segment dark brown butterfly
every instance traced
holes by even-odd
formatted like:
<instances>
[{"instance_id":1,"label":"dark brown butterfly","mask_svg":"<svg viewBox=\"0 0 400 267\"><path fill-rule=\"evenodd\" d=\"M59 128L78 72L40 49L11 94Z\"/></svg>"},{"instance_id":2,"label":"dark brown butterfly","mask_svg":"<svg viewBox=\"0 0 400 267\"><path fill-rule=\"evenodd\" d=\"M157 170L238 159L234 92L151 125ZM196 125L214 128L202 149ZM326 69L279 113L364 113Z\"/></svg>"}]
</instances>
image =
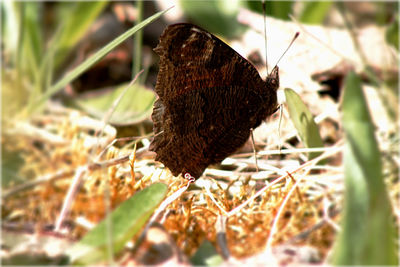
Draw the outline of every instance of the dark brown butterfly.
<instances>
[{"instance_id":1,"label":"dark brown butterfly","mask_svg":"<svg viewBox=\"0 0 400 267\"><path fill-rule=\"evenodd\" d=\"M155 102L152 115L155 136L150 146L150 150L157 153L156 159L168 167L175 176L181 174L189 174L195 178L199 177L210 164L219 163L228 156L233 153L247 141L250 135L250 129L258 127L262 122L277 110L277 90L279 86L278 66L274 68L264 82L253 65L218 38L197 26L190 24L181 23L168 26L162 34L158 45L154 50L160 57L159 71L155 91L159 97Z\"/></svg>"}]
</instances>

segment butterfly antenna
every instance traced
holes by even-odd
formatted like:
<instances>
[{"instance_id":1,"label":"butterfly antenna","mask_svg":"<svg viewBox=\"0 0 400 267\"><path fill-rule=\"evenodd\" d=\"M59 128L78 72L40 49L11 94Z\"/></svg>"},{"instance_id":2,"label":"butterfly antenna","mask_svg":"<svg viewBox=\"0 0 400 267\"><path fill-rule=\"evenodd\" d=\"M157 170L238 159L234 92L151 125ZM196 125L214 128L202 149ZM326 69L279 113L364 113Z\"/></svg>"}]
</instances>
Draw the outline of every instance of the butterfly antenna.
<instances>
[{"instance_id":1,"label":"butterfly antenna","mask_svg":"<svg viewBox=\"0 0 400 267\"><path fill-rule=\"evenodd\" d=\"M292 45L297 38L299 36L300 32L296 32L292 40L287 48L278 60L276 64L274 65L277 66L280 61Z\"/></svg>"},{"instance_id":2,"label":"butterfly antenna","mask_svg":"<svg viewBox=\"0 0 400 267\"><path fill-rule=\"evenodd\" d=\"M268 69L268 62L267 57L268 59L267 53L268 55L267 50L268 52L267 47L267 42L266 25L266 7L265 0L262 0L263 17L264 19L264 30L265 46L265 57L266 67L267 73L269 72Z\"/></svg>"},{"instance_id":3,"label":"butterfly antenna","mask_svg":"<svg viewBox=\"0 0 400 267\"><path fill-rule=\"evenodd\" d=\"M253 135L254 130L252 127L250 130L252 143L254 155L255 161L256 171L259 172L257 157L257 153L254 140L254 133Z\"/></svg>"}]
</instances>

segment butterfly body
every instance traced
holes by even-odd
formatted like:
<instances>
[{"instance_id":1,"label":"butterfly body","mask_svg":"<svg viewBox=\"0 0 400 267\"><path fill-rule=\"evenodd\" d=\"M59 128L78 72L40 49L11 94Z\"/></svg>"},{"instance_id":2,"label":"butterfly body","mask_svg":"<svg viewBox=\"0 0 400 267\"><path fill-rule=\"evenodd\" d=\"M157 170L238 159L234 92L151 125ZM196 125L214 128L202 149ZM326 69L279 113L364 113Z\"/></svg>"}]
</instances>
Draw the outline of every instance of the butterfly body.
<instances>
[{"instance_id":1,"label":"butterfly body","mask_svg":"<svg viewBox=\"0 0 400 267\"><path fill-rule=\"evenodd\" d=\"M266 81L262 80L254 66L218 38L197 26L190 24L181 23L168 26L160 37L160 42L154 50L160 57L160 67L155 90L159 98L155 101L152 117L154 124L155 136L150 146L150 150L155 151L157 155L156 160L161 161L176 176L180 174L190 173L193 177L198 178L210 164L218 163L241 147L248 140L250 133L250 129L256 128L264 120L276 111L277 107L276 91L279 86L278 67L274 68Z\"/></svg>"}]
</instances>

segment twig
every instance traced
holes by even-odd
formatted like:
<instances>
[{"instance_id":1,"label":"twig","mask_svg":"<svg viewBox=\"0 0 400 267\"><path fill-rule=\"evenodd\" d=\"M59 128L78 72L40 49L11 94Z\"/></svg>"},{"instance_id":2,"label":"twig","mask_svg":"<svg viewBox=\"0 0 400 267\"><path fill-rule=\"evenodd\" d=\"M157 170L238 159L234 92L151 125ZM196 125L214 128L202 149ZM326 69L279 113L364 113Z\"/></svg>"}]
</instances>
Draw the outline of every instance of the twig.
<instances>
[{"instance_id":1,"label":"twig","mask_svg":"<svg viewBox=\"0 0 400 267\"><path fill-rule=\"evenodd\" d=\"M326 197L324 197L323 202L323 212L324 210L323 216L324 220L330 225L337 231L339 232L341 229L341 227L330 218L333 216L334 216L339 213L337 210L332 212L329 211L329 207L327 201L328 201Z\"/></svg>"},{"instance_id":2,"label":"twig","mask_svg":"<svg viewBox=\"0 0 400 267\"><path fill-rule=\"evenodd\" d=\"M45 142L56 146L65 145L69 144L69 141L65 140L65 139L58 135L56 135L44 129L39 128L30 124L26 122L17 122L13 128L6 131L7 133L12 134L19 134L33 138L38 140L45 141Z\"/></svg>"},{"instance_id":3,"label":"twig","mask_svg":"<svg viewBox=\"0 0 400 267\"><path fill-rule=\"evenodd\" d=\"M60 231L62 223L67 214L68 214L74 198L82 183L83 174L96 170L103 168L105 168L126 162L130 159L130 153L120 158L110 160L98 163L94 163L87 165L89 166L80 167L76 170L74 178L71 184L68 192L64 200L62 209L59 216L57 220L55 231Z\"/></svg>"},{"instance_id":4,"label":"twig","mask_svg":"<svg viewBox=\"0 0 400 267\"><path fill-rule=\"evenodd\" d=\"M128 90L129 89L130 89L135 82L139 76L144 70L141 70L140 72L136 74L136 75L130 83L124 89L114 102L113 102L111 107L107 110L107 112L104 116L102 120L102 121L104 125L96 134L96 136L101 136L103 132L105 127L108 123L116 109L121 100ZM98 143L95 145L98 147L101 145ZM95 151L94 149L93 152Z\"/></svg>"},{"instance_id":5,"label":"twig","mask_svg":"<svg viewBox=\"0 0 400 267\"><path fill-rule=\"evenodd\" d=\"M250 135L251 137L253 150L255 163L257 173L259 171L258 166L257 157L257 153L255 144L254 139L254 133L253 135L254 130L252 128L250 129L251 135Z\"/></svg>"},{"instance_id":6,"label":"twig","mask_svg":"<svg viewBox=\"0 0 400 267\"><path fill-rule=\"evenodd\" d=\"M301 148L285 149L281 150L277 149L274 150L260 151L257 152L257 156L276 155L285 154L302 153L321 152L326 152L332 149L331 147L319 147L315 148ZM241 153L239 154L235 154L228 157L231 158L235 158L242 157L251 156L254 154L252 153Z\"/></svg>"},{"instance_id":7,"label":"twig","mask_svg":"<svg viewBox=\"0 0 400 267\"><path fill-rule=\"evenodd\" d=\"M228 211L228 216L230 216L234 214L250 203L256 198L265 192L268 188L284 179L289 175L286 174L278 178L260 190L243 203L234 209L229 212ZM339 144L337 144L329 150L317 157L312 160L305 163L291 173L299 172L298 171L303 169L311 165L314 165L323 159L327 158L341 151L342 151L342 147L339 147ZM340 143L342 142L337 142Z\"/></svg>"},{"instance_id":8,"label":"twig","mask_svg":"<svg viewBox=\"0 0 400 267\"><path fill-rule=\"evenodd\" d=\"M2 193L2 199L5 199L15 194L20 192L31 188L43 183L54 181L74 175L74 174L76 170L60 170L55 173L46 175L40 177L35 180L24 183L25 184L18 185L14 187L9 189Z\"/></svg>"},{"instance_id":9,"label":"twig","mask_svg":"<svg viewBox=\"0 0 400 267\"><path fill-rule=\"evenodd\" d=\"M326 218L321 219L318 223L317 223L304 231L289 239L285 244L292 244L296 242L298 242L302 240L305 240L310 234L319 229L326 224L329 223ZM339 215L339 210L335 210L329 213L332 213L328 215L332 216L332 217L337 215L338 213ZM335 230L339 230L341 229L337 229L334 225L330 224Z\"/></svg>"},{"instance_id":10,"label":"twig","mask_svg":"<svg viewBox=\"0 0 400 267\"><path fill-rule=\"evenodd\" d=\"M204 190L205 189L207 194L215 205L223 212L225 216L229 216L229 213L216 201L211 192L209 188L209 184L205 184L204 186Z\"/></svg>"},{"instance_id":11,"label":"twig","mask_svg":"<svg viewBox=\"0 0 400 267\"><path fill-rule=\"evenodd\" d=\"M230 258L230 252L227 245L226 229L226 225L227 217L223 215L219 215L218 217L215 225L216 229L216 241L219 246L221 250L222 257L226 260Z\"/></svg>"},{"instance_id":12,"label":"twig","mask_svg":"<svg viewBox=\"0 0 400 267\"><path fill-rule=\"evenodd\" d=\"M305 172L296 182L285 197L282 203L279 208L277 213L273 220L273 223L271 228L269 234L266 245L266 251L271 250L271 246L272 242L274 236L277 231L278 227L277 226L282 213L283 213L284 208L286 205L291 196L298 186L299 184L308 173L309 172Z\"/></svg>"},{"instance_id":13,"label":"twig","mask_svg":"<svg viewBox=\"0 0 400 267\"><path fill-rule=\"evenodd\" d=\"M15 194L20 192L31 188L44 183L54 181L71 176L76 174L77 170L81 168L87 168L87 170L92 171L97 170L101 168L105 168L116 165L121 164L129 160L130 154L128 154L121 157L101 162L97 162L89 164L86 166L77 167L79 168L72 170L60 170L55 173L42 176L33 181L30 181L7 190L1 195L2 199L5 199ZM140 148L136 153L137 156L145 153L149 149L145 148Z\"/></svg>"},{"instance_id":14,"label":"twig","mask_svg":"<svg viewBox=\"0 0 400 267\"><path fill-rule=\"evenodd\" d=\"M62 209L56 222L55 231L55 232L59 232L61 228L62 222L63 224L64 219L69 212L70 208L72 204L72 200L73 200L79 188L82 183L82 178L84 174L88 171L88 168L83 167L79 167L76 172L72 182L69 188L69 190L65 198Z\"/></svg>"},{"instance_id":15,"label":"twig","mask_svg":"<svg viewBox=\"0 0 400 267\"><path fill-rule=\"evenodd\" d=\"M181 188L175 192L170 196L163 201L153 215L149 221L149 222L146 227L146 230L149 228L152 223L156 221L159 215L162 212L166 209L166 207L174 201L184 193L188 188L192 182L195 182L192 180L188 180L188 181L187 185ZM143 233L146 232L146 231L143 231Z\"/></svg>"}]
</instances>

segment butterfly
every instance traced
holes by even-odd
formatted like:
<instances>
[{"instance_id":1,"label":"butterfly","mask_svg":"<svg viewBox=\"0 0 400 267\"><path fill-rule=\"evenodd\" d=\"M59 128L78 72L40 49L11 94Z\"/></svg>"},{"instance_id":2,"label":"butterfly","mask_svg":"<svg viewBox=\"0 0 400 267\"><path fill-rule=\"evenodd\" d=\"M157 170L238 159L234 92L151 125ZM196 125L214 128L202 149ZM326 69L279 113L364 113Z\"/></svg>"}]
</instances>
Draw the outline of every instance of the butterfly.
<instances>
[{"instance_id":1,"label":"butterfly","mask_svg":"<svg viewBox=\"0 0 400 267\"><path fill-rule=\"evenodd\" d=\"M278 109L277 96L277 90L279 86L279 70L276 65L264 82L254 66L225 43L212 34L201 28L192 24L184 23L169 25L160 36L159 45L153 50L160 56L159 70L155 90L158 97L154 104L152 118L154 124L153 128L155 135L148 149L157 153L156 160L161 162L176 176L182 174L186 177L198 178L210 164L219 163L240 148L248 140L251 130L257 127Z\"/></svg>"}]
</instances>

